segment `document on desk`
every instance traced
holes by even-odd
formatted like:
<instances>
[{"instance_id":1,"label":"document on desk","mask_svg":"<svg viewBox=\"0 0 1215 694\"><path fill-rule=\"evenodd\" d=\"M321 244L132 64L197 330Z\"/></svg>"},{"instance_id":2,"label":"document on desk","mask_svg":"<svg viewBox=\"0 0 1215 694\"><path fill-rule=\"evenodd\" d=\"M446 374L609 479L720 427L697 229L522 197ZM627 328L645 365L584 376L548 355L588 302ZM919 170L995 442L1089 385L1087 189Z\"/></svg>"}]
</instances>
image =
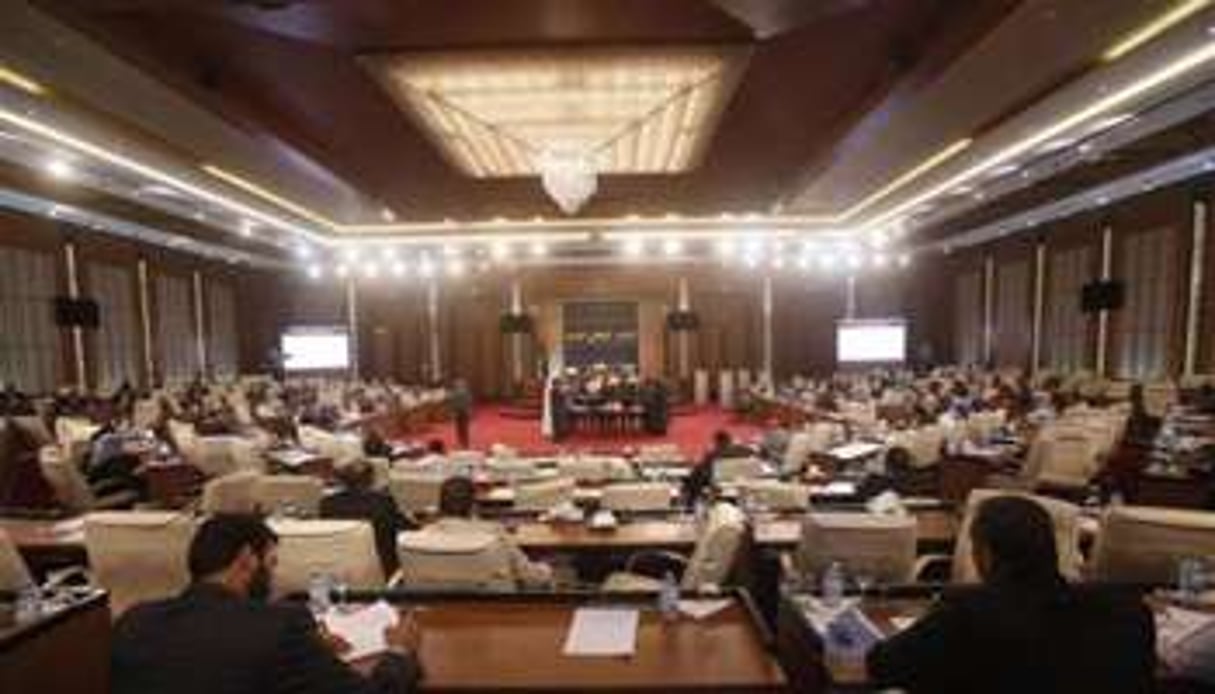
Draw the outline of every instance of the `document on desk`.
<instances>
[{"instance_id":1,"label":"document on desk","mask_svg":"<svg viewBox=\"0 0 1215 694\"><path fill-rule=\"evenodd\" d=\"M569 656L631 656L635 652L637 633L639 622L639 610L629 608L587 608L576 609L563 649L563 654Z\"/></svg>"},{"instance_id":2,"label":"document on desk","mask_svg":"<svg viewBox=\"0 0 1215 694\"><path fill-rule=\"evenodd\" d=\"M342 656L347 660L354 660L388 650L383 631L388 627L396 624L399 618L397 610L385 601L381 600L370 605L348 612L333 607L322 619L327 629L350 644L351 650Z\"/></svg>"}]
</instances>

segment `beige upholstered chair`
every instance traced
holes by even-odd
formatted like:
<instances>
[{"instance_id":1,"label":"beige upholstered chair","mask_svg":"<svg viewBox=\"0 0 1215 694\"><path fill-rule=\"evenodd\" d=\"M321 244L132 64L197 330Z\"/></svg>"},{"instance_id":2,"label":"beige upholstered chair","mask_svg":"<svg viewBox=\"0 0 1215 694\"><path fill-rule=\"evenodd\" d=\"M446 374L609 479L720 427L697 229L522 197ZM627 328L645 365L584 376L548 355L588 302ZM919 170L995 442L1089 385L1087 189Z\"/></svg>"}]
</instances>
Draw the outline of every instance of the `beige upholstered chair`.
<instances>
[{"instance_id":1,"label":"beige upholstered chair","mask_svg":"<svg viewBox=\"0 0 1215 694\"><path fill-rule=\"evenodd\" d=\"M313 426L304 425L298 428L299 439L302 446L330 459L336 465L364 457L364 453L361 439L357 435L347 434L335 434Z\"/></svg>"},{"instance_id":2,"label":"beige upholstered chair","mask_svg":"<svg viewBox=\"0 0 1215 694\"><path fill-rule=\"evenodd\" d=\"M145 430L154 428L159 419L161 414L161 410L159 402L153 399L139 399L134 403L132 415L132 424L135 428Z\"/></svg>"},{"instance_id":3,"label":"beige upholstered chair","mask_svg":"<svg viewBox=\"0 0 1215 694\"><path fill-rule=\"evenodd\" d=\"M979 505L989 498L1006 495L1020 495L1041 505L1050 515L1054 526L1060 573L1071 580L1080 577L1082 562L1080 547L1080 508L1073 504L1056 499L1019 492L987 489L975 489L969 494L963 519L958 531L952 562L952 581L960 583L975 583L980 580L973 561L970 526Z\"/></svg>"},{"instance_id":4,"label":"beige upholstered chair","mask_svg":"<svg viewBox=\"0 0 1215 694\"><path fill-rule=\"evenodd\" d=\"M538 469L533 461L510 457L508 458L495 458L487 460L483 466L491 481L512 483L534 479L538 477Z\"/></svg>"},{"instance_id":5,"label":"beige upholstered chair","mask_svg":"<svg viewBox=\"0 0 1215 694\"><path fill-rule=\"evenodd\" d=\"M660 482L618 483L605 486L602 491L601 506L607 510L628 512L645 511L657 511L670 509L671 505L673 488L668 484Z\"/></svg>"},{"instance_id":6,"label":"beige upholstered chair","mask_svg":"<svg viewBox=\"0 0 1215 694\"><path fill-rule=\"evenodd\" d=\"M800 474L806 466L810 454L814 452L815 440L810 431L798 431L791 434L780 463L782 473L790 475Z\"/></svg>"},{"instance_id":7,"label":"beige upholstered chair","mask_svg":"<svg viewBox=\"0 0 1215 694\"><path fill-rule=\"evenodd\" d=\"M514 487L515 495L513 505L515 509L531 511L544 511L573 500L576 487L576 482L572 479L563 477L545 481L518 485Z\"/></svg>"},{"instance_id":8,"label":"beige upholstered chair","mask_svg":"<svg viewBox=\"0 0 1215 694\"><path fill-rule=\"evenodd\" d=\"M382 566L377 555L373 530L369 522L352 520L277 519L270 522L270 526L279 535L278 554L278 565L275 575L276 592L280 595L307 590L311 576L319 573L328 574L352 589L368 590L382 588L385 583Z\"/></svg>"},{"instance_id":9,"label":"beige upholstered chair","mask_svg":"<svg viewBox=\"0 0 1215 694\"><path fill-rule=\"evenodd\" d=\"M695 591L721 587L728 579L746 539L748 530L745 515L735 506L725 502L715 504L709 513L704 527L701 531L692 554L687 560L680 586L682 590ZM661 582L657 579L634 573L630 570L640 554L630 559L626 571L611 574L601 588L609 592L651 592L659 589Z\"/></svg>"},{"instance_id":10,"label":"beige upholstered chair","mask_svg":"<svg viewBox=\"0 0 1215 694\"><path fill-rule=\"evenodd\" d=\"M1215 512L1136 506L1111 506L1105 510L1093 554L1092 577L1105 581L1148 583L1166 583L1175 580L1177 561L1183 558L1199 557L1215 561Z\"/></svg>"},{"instance_id":11,"label":"beige upholstered chair","mask_svg":"<svg viewBox=\"0 0 1215 694\"><path fill-rule=\"evenodd\" d=\"M914 578L916 559L917 522L913 516L872 514L851 512L809 513L803 520L801 537L794 558L794 564L800 575L817 577L833 562L839 562L849 574L865 574L882 583L908 583Z\"/></svg>"},{"instance_id":12,"label":"beige upholstered chair","mask_svg":"<svg viewBox=\"0 0 1215 694\"><path fill-rule=\"evenodd\" d=\"M900 447L907 451L911 466L918 469L926 469L938 464L941 457L941 452L945 439L944 429L938 425L933 425L897 432L891 437L891 446Z\"/></svg>"},{"instance_id":13,"label":"beige upholstered chair","mask_svg":"<svg viewBox=\"0 0 1215 694\"><path fill-rule=\"evenodd\" d=\"M58 417L55 421L55 432L56 438L60 444L66 447L76 443L89 442L94 434L101 428L86 418L74 417Z\"/></svg>"},{"instance_id":14,"label":"beige upholstered chair","mask_svg":"<svg viewBox=\"0 0 1215 694\"><path fill-rule=\"evenodd\" d=\"M306 517L314 517L318 515L320 502L324 492L324 484L319 478L301 475L259 475L255 480L252 491L256 506L261 511L268 514L284 513Z\"/></svg>"},{"instance_id":15,"label":"beige upholstered chair","mask_svg":"<svg viewBox=\"0 0 1215 694\"><path fill-rule=\"evenodd\" d=\"M516 590L517 586L508 549L492 531L462 533L458 535L431 532L425 530L402 533L398 545L400 564L399 583L401 587L412 590L433 590L503 592Z\"/></svg>"},{"instance_id":16,"label":"beige upholstered chair","mask_svg":"<svg viewBox=\"0 0 1215 694\"><path fill-rule=\"evenodd\" d=\"M216 436L194 437L183 454L188 461L209 477L217 477L244 470L264 471L265 466L256 450L256 445L253 440L238 436Z\"/></svg>"},{"instance_id":17,"label":"beige upholstered chair","mask_svg":"<svg viewBox=\"0 0 1215 694\"><path fill-rule=\"evenodd\" d=\"M0 529L0 591L18 591L34 584L34 580L29 571L15 544L4 530Z\"/></svg>"},{"instance_id":18,"label":"beige upholstered chair","mask_svg":"<svg viewBox=\"0 0 1215 694\"><path fill-rule=\"evenodd\" d=\"M211 479L204 484L199 507L202 512L207 514L224 513L251 513L256 511L257 503L255 492L260 473L249 471L241 471Z\"/></svg>"},{"instance_id":19,"label":"beige upholstered chair","mask_svg":"<svg viewBox=\"0 0 1215 694\"><path fill-rule=\"evenodd\" d=\"M804 484L787 482L771 479L750 479L740 481L738 487L740 498L758 507L777 510L804 510L810 506L810 487Z\"/></svg>"},{"instance_id":20,"label":"beige upholstered chair","mask_svg":"<svg viewBox=\"0 0 1215 694\"><path fill-rule=\"evenodd\" d=\"M1043 431L1033 443L1028 455L1024 475L1032 487L1046 486L1071 489L1081 489L1087 486L1099 469L1097 447L1084 429L1074 428L1056 428Z\"/></svg>"},{"instance_id":21,"label":"beige upholstered chair","mask_svg":"<svg viewBox=\"0 0 1215 694\"><path fill-rule=\"evenodd\" d=\"M394 470L389 474L389 491L402 513L411 514L432 513L438 508L441 488L446 476L430 472L410 472Z\"/></svg>"},{"instance_id":22,"label":"beige upholstered chair","mask_svg":"<svg viewBox=\"0 0 1215 694\"><path fill-rule=\"evenodd\" d=\"M136 500L136 494L128 490L117 491L98 498L93 492L80 469L78 461L67 456L61 447L53 444L39 448L38 457L40 472L50 487L58 503L66 510L76 513L97 509L117 508L132 505Z\"/></svg>"},{"instance_id":23,"label":"beige upholstered chair","mask_svg":"<svg viewBox=\"0 0 1215 694\"><path fill-rule=\"evenodd\" d=\"M135 603L170 597L188 585L187 550L196 525L190 516L176 512L148 511L112 511L89 513L84 520L85 546L94 580L109 592L111 611L116 617Z\"/></svg>"},{"instance_id":24,"label":"beige upholstered chair","mask_svg":"<svg viewBox=\"0 0 1215 694\"><path fill-rule=\"evenodd\" d=\"M628 480L633 478L633 471L628 462L621 458L610 456L584 456L559 458L557 465L558 473L561 477L569 477L581 482L599 483L603 482Z\"/></svg>"},{"instance_id":25,"label":"beige upholstered chair","mask_svg":"<svg viewBox=\"0 0 1215 694\"><path fill-rule=\"evenodd\" d=\"M759 477L764 475L767 471L762 461L753 457L732 457L718 459L714 465L714 480L719 483Z\"/></svg>"}]
</instances>

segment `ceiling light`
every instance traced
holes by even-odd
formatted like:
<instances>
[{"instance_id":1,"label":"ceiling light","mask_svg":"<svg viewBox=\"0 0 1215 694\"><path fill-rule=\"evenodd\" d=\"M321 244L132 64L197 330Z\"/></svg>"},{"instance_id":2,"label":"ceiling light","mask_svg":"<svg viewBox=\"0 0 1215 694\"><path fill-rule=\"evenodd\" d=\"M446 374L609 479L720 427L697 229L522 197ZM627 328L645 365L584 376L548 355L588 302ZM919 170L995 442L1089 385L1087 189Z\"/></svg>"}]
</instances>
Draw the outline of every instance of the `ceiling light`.
<instances>
[{"instance_id":1,"label":"ceiling light","mask_svg":"<svg viewBox=\"0 0 1215 694\"><path fill-rule=\"evenodd\" d=\"M340 278L345 278L349 275L349 270L347 265L343 263L336 266L335 271L336 276Z\"/></svg>"},{"instance_id":2,"label":"ceiling light","mask_svg":"<svg viewBox=\"0 0 1215 694\"><path fill-rule=\"evenodd\" d=\"M897 261L899 266L904 268L909 266L911 261L910 255L907 253L903 253L898 256Z\"/></svg>"},{"instance_id":3,"label":"ceiling light","mask_svg":"<svg viewBox=\"0 0 1215 694\"><path fill-rule=\"evenodd\" d=\"M731 257L737 252L737 242L732 238L726 237L720 239L715 243L715 247L718 254L723 257Z\"/></svg>"},{"instance_id":4,"label":"ceiling light","mask_svg":"<svg viewBox=\"0 0 1215 694\"><path fill-rule=\"evenodd\" d=\"M625 255L631 257L639 257L644 253L645 247L644 241L639 238L632 238L624 240L623 249Z\"/></svg>"},{"instance_id":5,"label":"ceiling light","mask_svg":"<svg viewBox=\"0 0 1215 694\"><path fill-rule=\"evenodd\" d=\"M797 262L798 267L803 270L809 270L811 266L811 259L809 255L803 255Z\"/></svg>"},{"instance_id":6,"label":"ceiling light","mask_svg":"<svg viewBox=\"0 0 1215 694\"><path fill-rule=\"evenodd\" d=\"M428 257L423 257L419 264L419 274L425 278L429 278L433 277L435 270L434 265L430 258Z\"/></svg>"},{"instance_id":7,"label":"ceiling light","mask_svg":"<svg viewBox=\"0 0 1215 694\"><path fill-rule=\"evenodd\" d=\"M366 278L373 279L379 276L379 268L377 264L373 262L368 262L363 265L362 271Z\"/></svg>"},{"instance_id":8,"label":"ceiling light","mask_svg":"<svg viewBox=\"0 0 1215 694\"><path fill-rule=\"evenodd\" d=\"M308 266L307 273L309 278L314 280L319 279L322 275L322 271L321 267L317 264L312 264Z\"/></svg>"},{"instance_id":9,"label":"ceiling light","mask_svg":"<svg viewBox=\"0 0 1215 694\"><path fill-rule=\"evenodd\" d=\"M549 251L548 245L542 241L535 241L531 243L530 248L531 255L535 257L543 257L548 255Z\"/></svg>"},{"instance_id":10,"label":"ceiling light","mask_svg":"<svg viewBox=\"0 0 1215 694\"><path fill-rule=\"evenodd\" d=\"M307 245L301 244L296 248L296 252L299 257L303 259L308 259L312 257L313 253L312 249Z\"/></svg>"},{"instance_id":11,"label":"ceiling light","mask_svg":"<svg viewBox=\"0 0 1215 694\"><path fill-rule=\"evenodd\" d=\"M851 253L846 257L846 261L849 267L853 269L857 269L861 267L862 263L862 259L860 255L855 253Z\"/></svg>"},{"instance_id":12,"label":"ceiling light","mask_svg":"<svg viewBox=\"0 0 1215 694\"><path fill-rule=\"evenodd\" d=\"M6 66L0 65L0 81L11 86L31 94L38 96L44 96L47 92L46 88L38 82Z\"/></svg>"},{"instance_id":13,"label":"ceiling light","mask_svg":"<svg viewBox=\"0 0 1215 694\"><path fill-rule=\"evenodd\" d=\"M64 159L59 158L55 158L48 161L45 165L45 171L52 177L58 180L68 180L75 176L75 169L71 163Z\"/></svg>"},{"instance_id":14,"label":"ceiling light","mask_svg":"<svg viewBox=\"0 0 1215 694\"><path fill-rule=\"evenodd\" d=\"M254 223L246 219L242 219L239 226L239 230L242 236L251 237L254 229Z\"/></svg>"},{"instance_id":15,"label":"ceiling light","mask_svg":"<svg viewBox=\"0 0 1215 694\"><path fill-rule=\"evenodd\" d=\"M834 269L836 261L834 254L830 253L825 253L818 256L818 263L820 268L827 270Z\"/></svg>"},{"instance_id":16,"label":"ceiling light","mask_svg":"<svg viewBox=\"0 0 1215 694\"><path fill-rule=\"evenodd\" d=\"M1193 70L1215 58L1215 42L1206 42L1196 49L1184 54L1157 70L1079 109L973 165L869 220L873 224L880 224L976 176L981 175L1005 164L1043 143L1095 118L1100 117L1124 107L1134 99Z\"/></svg>"},{"instance_id":17,"label":"ceiling light","mask_svg":"<svg viewBox=\"0 0 1215 694\"><path fill-rule=\"evenodd\" d=\"M783 269L785 262L783 256L778 255L772 259L772 268L778 270Z\"/></svg>"},{"instance_id":18,"label":"ceiling light","mask_svg":"<svg viewBox=\"0 0 1215 694\"><path fill-rule=\"evenodd\" d=\"M490 245L490 255L494 260L499 261L503 260L509 257L511 253L511 248L509 244L503 241L496 241Z\"/></svg>"},{"instance_id":19,"label":"ceiling light","mask_svg":"<svg viewBox=\"0 0 1215 694\"><path fill-rule=\"evenodd\" d=\"M454 244L449 243L443 245L441 249L442 255L446 257L454 257L460 255L460 249Z\"/></svg>"},{"instance_id":20,"label":"ceiling light","mask_svg":"<svg viewBox=\"0 0 1215 694\"><path fill-rule=\"evenodd\" d=\"M381 209L380 215L382 220L388 223L392 223L396 221L397 217L394 211L387 207Z\"/></svg>"},{"instance_id":21,"label":"ceiling light","mask_svg":"<svg viewBox=\"0 0 1215 694\"><path fill-rule=\"evenodd\" d=\"M348 248L344 251L343 256L346 261L350 263L355 263L359 260L360 254L358 250L354 248Z\"/></svg>"},{"instance_id":22,"label":"ceiling light","mask_svg":"<svg viewBox=\"0 0 1215 694\"><path fill-rule=\"evenodd\" d=\"M919 177L930 170L951 159L968 148L973 143L973 139L968 137L955 141L927 158L917 165L848 209L842 216L845 219L851 218L868 208L874 203Z\"/></svg>"},{"instance_id":23,"label":"ceiling light","mask_svg":"<svg viewBox=\"0 0 1215 694\"><path fill-rule=\"evenodd\" d=\"M873 260L874 267L883 268L888 265L889 261L888 257L883 253L879 253L874 255Z\"/></svg>"},{"instance_id":24,"label":"ceiling light","mask_svg":"<svg viewBox=\"0 0 1215 694\"><path fill-rule=\"evenodd\" d=\"M304 218L332 229L337 227L335 222L308 208L276 194L244 177L212 164L203 164L200 168L205 172L227 183L272 203ZM199 194L200 189L191 185L187 190ZM206 193L206 197L219 198L212 194ZM181 189L180 184L172 183ZM161 176L168 177L162 173Z\"/></svg>"},{"instance_id":25,"label":"ceiling light","mask_svg":"<svg viewBox=\"0 0 1215 694\"><path fill-rule=\"evenodd\" d=\"M447 261L446 266L447 274L454 277L462 276L465 271L465 266L463 261L457 258Z\"/></svg>"},{"instance_id":26,"label":"ceiling light","mask_svg":"<svg viewBox=\"0 0 1215 694\"><path fill-rule=\"evenodd\" d=\"M392 263L391 268L392 273L397 277L404 277L407 271L407 267L405 263L399 260Z\"/></svg>"},{"instance_id":27,"label":"ceiling light","mask_svg":"<svg viewBox=\"0 0 1215 694\"><path fill-rule=\"evenodd\" d=\"M1114 61L1127 54L1198 12L1211 4L1211 0L1186 0L1177 3L1174 7L1151 20L1117 42L1102 54L1102 61Z\"/></svg>"},{"instance_id":28,"label":"ceiling light","mask_svg":"<svg viewBox=\"0 0 1215 694\"><path fill-rule=\"evenodd\" d=\"M684 244L682 240L678 239L668 239L663 242L663 252L666 256L671 257L679 255L684 251Z\"/></svg>"}]
</instances>

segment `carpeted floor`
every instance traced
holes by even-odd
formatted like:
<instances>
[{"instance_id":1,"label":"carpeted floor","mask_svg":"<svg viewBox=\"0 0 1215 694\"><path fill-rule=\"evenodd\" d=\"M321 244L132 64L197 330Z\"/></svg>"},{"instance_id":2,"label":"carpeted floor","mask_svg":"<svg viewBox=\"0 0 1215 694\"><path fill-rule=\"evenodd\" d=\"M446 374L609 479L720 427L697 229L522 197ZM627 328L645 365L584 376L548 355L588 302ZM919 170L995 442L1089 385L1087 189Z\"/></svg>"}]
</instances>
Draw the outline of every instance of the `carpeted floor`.
<instances>
[{"instance_id":1,"label":"carpeted floor","mask_svg":"<svg viewBox=\"0 0 1215 694\"><path fill-rule=\"evenodd\" d=\"M615 452L625 447L633 447L645 444L674 443L687 455L697 460L708 446L715 431L725 428L737 439L748 440L760 434L760 428L737 420L733 414L711 407L690 410L688 414L680 414L672 416L667 436L631 435L596 435L577 433L558 445L542 437L539 420L504 416L500 408L490 404L476 409L471 428L471 448L485 450L493 443L501 443L525 453L550 453L559 449ZM457 447L454 424L446 424L433 427L418 437L422 441L438 438L444 441L449 450Z\"/></svg>"}]
</instances>

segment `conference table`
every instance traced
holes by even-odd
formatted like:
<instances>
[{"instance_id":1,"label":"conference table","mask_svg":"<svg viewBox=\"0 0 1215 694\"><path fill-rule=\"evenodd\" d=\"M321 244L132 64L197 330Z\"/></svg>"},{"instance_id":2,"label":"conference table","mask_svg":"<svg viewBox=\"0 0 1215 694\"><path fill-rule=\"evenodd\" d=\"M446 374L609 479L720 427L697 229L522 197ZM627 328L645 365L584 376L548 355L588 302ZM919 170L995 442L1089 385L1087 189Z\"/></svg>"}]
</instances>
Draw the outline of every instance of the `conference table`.
<instances>
[{"instance_id":1,"label":"conference table","mask_svg":"<svg viewBox=\"0 0 1215 694\"><path fill-rule=\"evenodd\" d=\"M426 673L421 689L425 692L610 692L633 691L704 692L765 692L788 691L784 673L769 648L770 634L740 595L731 596L723 610L698 620L685 616L668 622L654 609L652 597L567 595L537 596L514 595L439 599L424 597L407 599L424 635L419 656ZM627 656L570 656L562 652L576 609L586 607L632 607L640 610L634 653ZM358 663L364 670L373 666L374 656Z\"/></svg>"},{"instance_id":2,"label":"conference table","mask_svg":"<svg viewBox=\"0 0 1215 694\"><path fill-rule=\"evenodd\" d=\"M106 694L109 690L111 618L106 593L96 592L64 604L30 621L0 624L0 693Z\"/></svg>"}]
</instances>

